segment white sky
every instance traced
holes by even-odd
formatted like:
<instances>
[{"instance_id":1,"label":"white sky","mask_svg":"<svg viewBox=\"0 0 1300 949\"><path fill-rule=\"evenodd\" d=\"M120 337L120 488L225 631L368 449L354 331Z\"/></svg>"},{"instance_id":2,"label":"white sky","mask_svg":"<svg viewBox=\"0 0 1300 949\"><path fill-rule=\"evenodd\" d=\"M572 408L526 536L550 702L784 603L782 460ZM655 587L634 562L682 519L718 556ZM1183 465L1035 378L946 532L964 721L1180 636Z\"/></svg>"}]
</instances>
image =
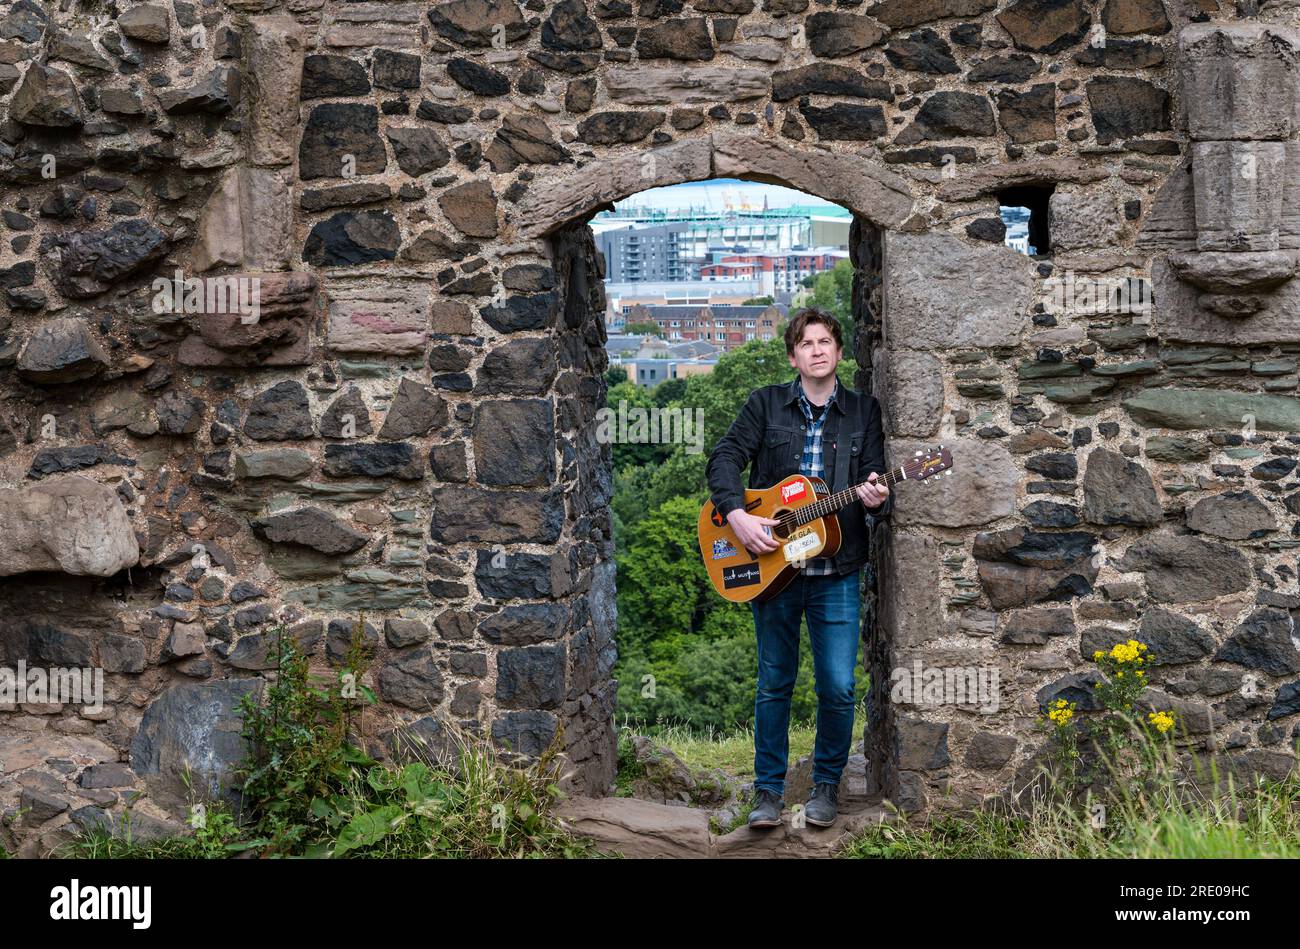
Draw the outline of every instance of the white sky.
<instances>
[{"instance_id":1,"label":"white sky","mask_svg":"<svg viewBox=\"0 0 1300 949\"><path fill-rule=\"evenodd\" d=\"M690 207L702 207L709 210L725 210L729 204L732 209L741 210L746 203L754 210L761 210L765 194L770 208L786 207L793 204L835 206L825 200L799 191L778 186L733 179L713 179L705 181L684 183L672 186L649 189L615 204L618 209L633 207L649 207L675 209Z\"/></svg>"}]
</instances>

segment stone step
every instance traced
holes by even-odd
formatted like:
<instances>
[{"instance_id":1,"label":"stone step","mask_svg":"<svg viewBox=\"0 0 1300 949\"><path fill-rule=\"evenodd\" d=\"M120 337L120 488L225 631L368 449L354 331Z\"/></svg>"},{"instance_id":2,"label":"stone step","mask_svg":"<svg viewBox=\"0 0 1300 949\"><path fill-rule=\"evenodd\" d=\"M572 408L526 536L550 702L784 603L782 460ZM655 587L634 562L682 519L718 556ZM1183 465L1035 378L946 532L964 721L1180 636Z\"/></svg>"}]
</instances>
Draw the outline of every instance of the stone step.
<instances>
[{"instance_id":1,"label":"stone step","mask_svg":"<svg viewBox=\"0 0 1300 949\"><path fill-rule=\"evenodd\" d=\"M709 831L709 812L688 807L656 803L633 798L598 798L572 797L557 805L556 814L570 832L592 839L600 853L619 853L629 858L810 858L831 856L847 839L873 824L897 819L883 806L857 806L841 813L834 827L791 827L792 814L784 813L782 826L768 829L750 829L745 825L719 837Z\"/></svg>"}]
</instances>

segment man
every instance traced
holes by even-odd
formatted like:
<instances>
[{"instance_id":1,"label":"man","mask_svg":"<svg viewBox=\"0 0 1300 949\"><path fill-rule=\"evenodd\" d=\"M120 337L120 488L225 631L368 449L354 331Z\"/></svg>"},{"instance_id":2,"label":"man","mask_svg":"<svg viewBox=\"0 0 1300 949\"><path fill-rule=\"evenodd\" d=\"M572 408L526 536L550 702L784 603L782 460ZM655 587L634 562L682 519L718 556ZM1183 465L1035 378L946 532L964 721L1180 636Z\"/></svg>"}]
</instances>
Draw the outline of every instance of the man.
<instances>
[{"instance_id":1,"label":"man","mask_svg":"<svg viewBox=\"0 0 1300 949\"><path fill-rule=\"evenodd\" d=\"M829 827L836 819L838 786L850 750L854 717L855 671L860 631L859 572L868 555L870 521L888 515L894 501L881 475L886 472L880 407L877 400L839 385L835 369L842 356L842 334L837 318L823 310L808 307L792 317L785 331L786 352L799 377L790 383L765 386L752 392L737 418L709 457L707 476L712 501L747 549L758 554L777 549L768 529L779 522L745 512L741 470L752 463L749 488L766 488L793 473L823 478L834 493L856 485L858 500L838 511L842 544L835 557L810 559L781 594L763 603L752 603L758 648L758 671L755 710L755 792L749 827L780 826L788 758L788 731L792 693L798 668L800 620L806 614L813 652L817 703L813 788L804 810L807 822Z\"/></svg>"}]
</instances>

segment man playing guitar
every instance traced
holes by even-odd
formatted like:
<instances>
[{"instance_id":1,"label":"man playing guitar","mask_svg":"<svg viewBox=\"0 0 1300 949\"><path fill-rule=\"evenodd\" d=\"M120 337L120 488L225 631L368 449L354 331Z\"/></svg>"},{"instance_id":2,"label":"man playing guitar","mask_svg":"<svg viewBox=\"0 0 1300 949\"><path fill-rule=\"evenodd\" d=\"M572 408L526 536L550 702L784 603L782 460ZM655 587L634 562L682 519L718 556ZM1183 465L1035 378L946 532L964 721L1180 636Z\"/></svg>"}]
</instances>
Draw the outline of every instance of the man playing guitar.
<instances>
[{"instance_id":1,"label":"man playing guitar","mask_svg":"<svg viewBox=\"0 0 1300 949\"><path fill-rule=\"evenodd\" d=\"M868 556L870 519L888 516L893 502L889 487L875 476L886 473L880 405L875 397L840 386L835 370L843 354L839 320L822 309L806 308L792 318L785 331L786 352L799 377L789 384L775 384L753 390L737 418L708 458L707 477L712 502L747 550L758 555L778 548L770 530L779 521L746 513L741 471L752 463L749 487L765 487L795 473L821 478L837 493L855 484L858 500L840 510L842 542L835 556L809 559L786 588L765 602L752 602L757 640L758 666L754 724L755 736L754 806L749 819L749 827L779 827L788 761L788 730L792 695L799 663L800 618L806 615L813 652L817 706L812 792L804 809L807 822L828 827L836 820L838 787L851 745L854 716L855 672L860 630L860 571Z\"/></svg>"}]
</instances>

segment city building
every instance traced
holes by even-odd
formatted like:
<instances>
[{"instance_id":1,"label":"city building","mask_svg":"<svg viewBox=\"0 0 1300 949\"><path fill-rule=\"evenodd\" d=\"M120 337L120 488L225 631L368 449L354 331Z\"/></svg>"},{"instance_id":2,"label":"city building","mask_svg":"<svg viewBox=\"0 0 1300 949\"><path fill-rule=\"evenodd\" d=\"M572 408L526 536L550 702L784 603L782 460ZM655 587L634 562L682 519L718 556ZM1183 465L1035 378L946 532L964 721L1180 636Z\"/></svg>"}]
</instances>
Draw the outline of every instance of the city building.
<instances>
[{"instance_id":1,"label":"city building","mask_svg":"<svg viewBox=\"0 0 1300 949\"><path fill-rule=\"evenodd\" d=\"M851 216L847 210L834 205L793 205L774 209L728 208L711 210L703 208L674 209L631 207L602 212L590 222L598 247L605 259L606 280L614 284L662 281L690 281L698 278L701 265L715 263L719 255L738 253L786 255L791 248L837 249L847 252Z\"/></svg>"},{"instance_id":2,"label":"city building","mask_svg":"<svg viewBox=\"0 0 1300 949\"><path fill-rule=\"evenodd\" d=\"M717 361L718 347L702 341L671 343L652 335L618 335L607 338L606 349L610 364L622 366L627 372L629 379L644 387L651 387L667 380L711 372Z\"/></svg>"},{"instance_id":3,"label":"city building","mask_svg":"<svg viewBox=\"0 0 1300 949\"><path fill-rule=\"evenodd\" d=\"M776 304L768 306L697 307L693 306L636 306L625 316L626 324L652 322L660 328L668 341L707 341L727 352L752 340L769 340L775 337L778 327L788 316L788 307Z\"/></svg>"},{"instance_id":4,"label":"city building","mask_svg":"<svg viewBox=\"0 0 1300 949\"><path fill-rule=\"evenodd\" d=\"M705 281L758 281L762 295L774 296L778 293L796 293L803 289L802 282L805 278L833 269L840 261L849 259L848 250L822 247L809 249L793 248L783 252L763 252L720 255L718 259L699 268L700 278Z\"/></svg>"},{"instance_id":5,"label":"city building","mask_svg":"<svg viewBox=\"0 0 1300 949\"><path fill-rule=\"evenodd\" d=\"M758 280L727 282L694 280L685 282L605 283L607 331L616 331L621 329L629 312L636 306L703 306L722 307L743 305L747 300L765 295ZM777 295L776 303L789 303Z\"/></svg>"},{"instance_id":6,"label":"city building","mask_svg":"<svg viewBox=\"0 0 1300 949\"><path fill-rule=\"evenodd\" d=\"M603 231L596 236L597 246L606 260L606 281L618 283L632 283L662 281L689 281L697 278L700 259L681 252L689 225L683 222L658 225L633 226Z\"/></svg>"}]
</instances>

